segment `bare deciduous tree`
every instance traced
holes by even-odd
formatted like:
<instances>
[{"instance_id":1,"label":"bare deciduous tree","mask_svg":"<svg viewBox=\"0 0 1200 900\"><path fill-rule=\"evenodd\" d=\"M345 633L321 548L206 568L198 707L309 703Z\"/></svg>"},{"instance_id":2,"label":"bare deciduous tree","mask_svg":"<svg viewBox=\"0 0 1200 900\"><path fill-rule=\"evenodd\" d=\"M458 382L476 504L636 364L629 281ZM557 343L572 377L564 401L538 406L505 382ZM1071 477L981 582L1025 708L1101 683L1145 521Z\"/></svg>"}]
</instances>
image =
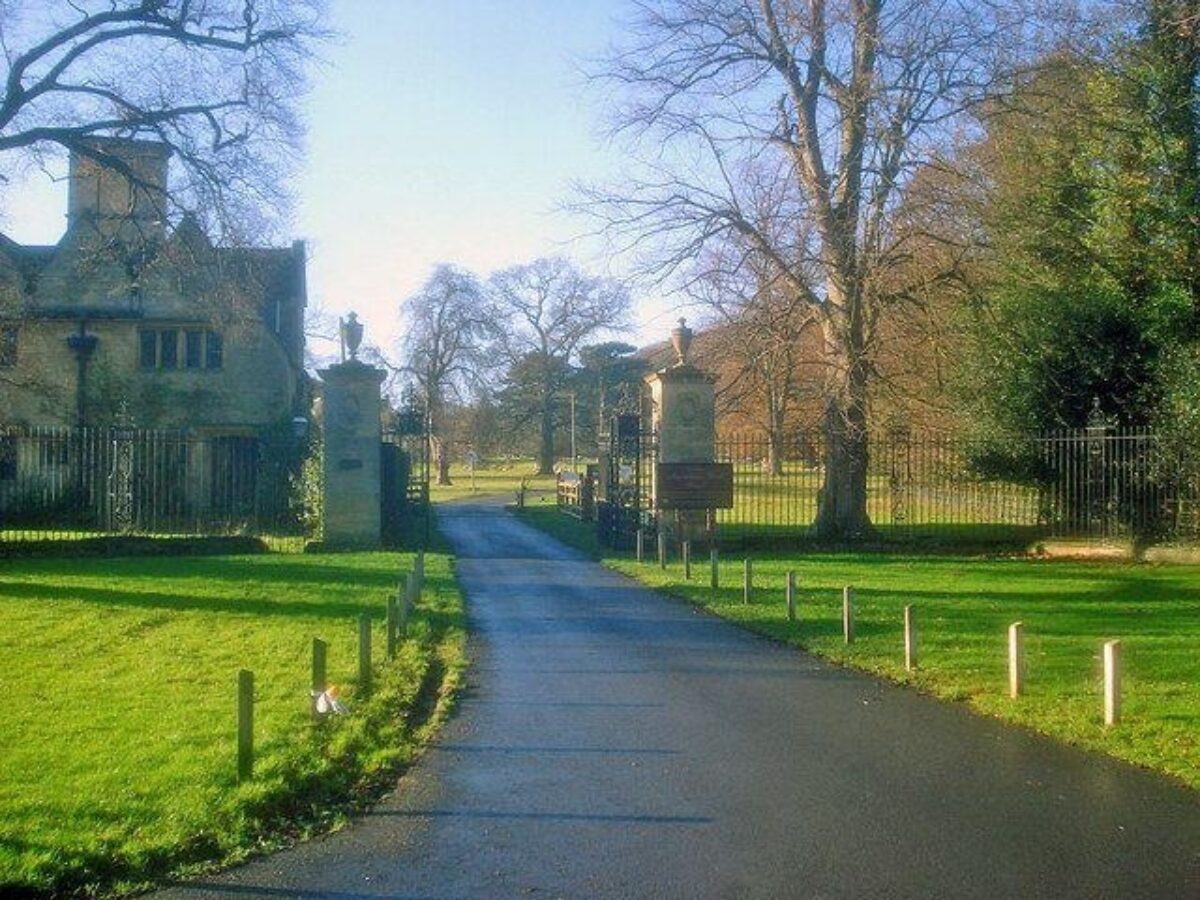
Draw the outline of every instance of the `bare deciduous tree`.
<instances>
[{"instance_id":1,"label":"bare deciduous tree","mask_svg":"<svg viewBox=\"0 0 1200 900\"><path fill-rule=\"evenodd\" d=\"M201 214L214 234L251 227L258 233L287 198L284 180L302 132L295 110L304 84L303 68L313 40L322 36L322 0L15 0L0 6L0 46L5 64L0 102L0 176L7 180L31 163L39 166L56 153L71 151L138 183L140 173L90 139L106 136L149 138L166 144L182 166L165 195L145 198L165 208L184 206Z\"/></svg>"},{"instance_id":2,"label":"bare deciduous tree","mask_svg":"<svg viewBox=\"0 0 1200 900\"><path fill-rule=\"evenodd\" d=\"M549 474L554 467L555 393L564 386L573 358L586 340L606 332L617 332L627 327L631 301L627 288L612 280L583 274L564 258L542 259L495 273L489 281L496 353L512 371L519 369L536 395L539 441L538 464L540 474Z\"/></svg>"},{"instance_id":3,"label":"bare deciduous tree","mask_svg":"<svg viewBox=\"0 0 1200 900\"><path fill-rule=\"evenodd\" d=\"M450 484L446 405L448 400L461 397L462 391L479 373L481 348L489 326L479 283L472 274L444 263L438 267L418 292L404 300L403 308L409 327L403 341L401 371L412 379L426 404L434 452L438 484Z\"/></svg>"},{"instance_id":4,"label":"bare deciduous tree","mask_svg":"<svg viewBox=\"0 0 1200 900\"><path fill-rule=\"evenodd\" d=\"M767 467L772 474L781 474L788 434L802 401L812 401L813 385L819 384L825 368L813 336L818 327L815 312L791 291L780 289L779 280L760 270L733 274L715 266L703 282L697 282L690 291L716 314L714 325L706 335L709 353L720 360L717 405L727 412L735 412L766 434L768 446Z\"/></svg>"},{"instance_id":5,"label":"bare deciduous tree","mask_svg":"<svg viewBox=\"0 0 1200 900\"><path fill-rule=\"evenodd\" d=\"M1006 26L999 16L1015 7L927 0L643 0L631 45L609 59L601 75L620 87L623 100L615 109L616 125L638 147L649 148L643 173L614 190L585 190L584 203L626 247L649 249L647 267L660 275L691 271L692 262L716 241L740 247L776 273L779 288L817 317L825 340L827 462L815 528L824 536L858 536L871 530L866 508L868 402L876 324L887 304L903 301L910 289L897 274L911 246L892 221L914 171L939 158L963 112L988 92ZM763 210L764 192L777 198L774 207Z\"/></svg>"}]
</instances>

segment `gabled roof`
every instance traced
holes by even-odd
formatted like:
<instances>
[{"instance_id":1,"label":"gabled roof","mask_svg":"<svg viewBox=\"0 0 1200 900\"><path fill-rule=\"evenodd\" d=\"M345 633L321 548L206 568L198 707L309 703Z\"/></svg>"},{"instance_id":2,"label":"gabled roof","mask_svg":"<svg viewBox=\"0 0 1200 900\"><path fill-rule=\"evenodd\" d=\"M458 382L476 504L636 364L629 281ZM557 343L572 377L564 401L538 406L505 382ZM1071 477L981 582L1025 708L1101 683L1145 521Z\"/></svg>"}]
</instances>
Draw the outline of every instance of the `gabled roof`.
<instances>
[{"instance_id":1,"label":"gabled roof","mask_svg":"<svg viewBox=\"0 0 1200 900\"><path fill-rule=\"evenodd\" d=\"M0 233L0 257L19 273L29 290L38 275L52 261L59 247L55 245L22 245Z\"/></svg>"}]
</instances>

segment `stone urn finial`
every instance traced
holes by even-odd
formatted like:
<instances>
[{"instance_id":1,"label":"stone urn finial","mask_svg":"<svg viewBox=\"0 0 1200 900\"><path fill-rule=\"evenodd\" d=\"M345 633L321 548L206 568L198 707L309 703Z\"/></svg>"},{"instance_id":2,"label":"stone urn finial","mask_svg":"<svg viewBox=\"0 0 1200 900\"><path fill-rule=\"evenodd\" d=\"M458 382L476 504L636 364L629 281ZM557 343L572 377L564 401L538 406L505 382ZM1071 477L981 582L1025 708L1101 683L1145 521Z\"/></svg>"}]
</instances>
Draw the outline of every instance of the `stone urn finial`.
<instances>
[{"instance_id":1,"label":"stone urn finial","mask_svg":"<svg viewBox=\"0 0 1200 900\"><path fill-rule=\"evenodd\" d=\"M679 325L671 331L671 341L677 357L675 366L687 365L687 356L694 332L686 324L686 319L681 317L678 321Z\"/></svg>"},{"instance_id":2,"label":"stone urn finial","mask_svg":"<svg viewBox=\"0 0 1200 900\"><path fill-rule=\"evenodd\" d=\"M357 353L363 337L364 327L357 319L356 313L352 311L345 320L340 320L340 328L344 361L348 358L352 360L357 359Z\"/></svg>"}]
</instances>

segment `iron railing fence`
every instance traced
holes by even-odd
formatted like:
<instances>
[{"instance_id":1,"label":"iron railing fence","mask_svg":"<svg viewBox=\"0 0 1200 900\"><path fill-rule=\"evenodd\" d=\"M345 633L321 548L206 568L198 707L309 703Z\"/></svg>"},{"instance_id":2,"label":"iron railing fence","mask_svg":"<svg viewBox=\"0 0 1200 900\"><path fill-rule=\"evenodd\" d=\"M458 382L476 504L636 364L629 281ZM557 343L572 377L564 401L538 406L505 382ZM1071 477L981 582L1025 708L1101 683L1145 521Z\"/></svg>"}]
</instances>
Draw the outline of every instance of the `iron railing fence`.
<instances>
[{"instance_id":1,"label":"iron railing fence","mask_svg":"<svg viewBox=\"0 0 1200 900\"><path fill-rule=\"evenodd\" d=\"M1035 441L1039 480L1042 486L1048 526L1053 535L1082 536L1106 539L1128 538L1148 542L1164 541L1192 543L1200 540L1200 469L1192 453L1150 430L1090 428L1049 433Z\"/></svg>"},{"instance_id":2,"label":"iron railing fence","mask_svg":"<svg viewBox=\"0 0 1200 900\"><path fill-rule=\"evenodd\" d=\"M1200 541L1200 472L1152 432L1081 429L1012 441L999 445L943 436L897 434L871 435L867 445L867 512L881 537L979 539L1046 537L1183 541ZM716 459L734 465L734 507L715 514L722 540L785 538L808 534L816 518L820 492L825 476L825 441L819 434L796 434L773 446L762 436L725 436L716 443Z\"/></svg>"},{"instance_id":3,"label":"iron railing fence","mask_svg":"<svg viewBox=\"0 0 1200 900\"><path fill-rule=\"evenodd\" d=\"M299 462L252 435L199 436L182 431L134 428L123 426L70 428L0 426L0 541L55 540L114 535L244 535L303 539L306 527L300 492L293 489Z\"/></svg>"}]
</instances>

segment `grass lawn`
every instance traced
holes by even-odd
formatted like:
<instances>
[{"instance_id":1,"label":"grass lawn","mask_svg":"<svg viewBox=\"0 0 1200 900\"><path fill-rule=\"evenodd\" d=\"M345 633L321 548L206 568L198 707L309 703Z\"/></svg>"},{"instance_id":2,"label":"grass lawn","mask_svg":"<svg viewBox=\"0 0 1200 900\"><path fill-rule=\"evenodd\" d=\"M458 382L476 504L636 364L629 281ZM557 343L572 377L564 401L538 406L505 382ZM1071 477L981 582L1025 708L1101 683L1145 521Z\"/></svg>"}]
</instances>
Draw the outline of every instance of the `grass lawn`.
<instances>
[{"instance_id":1,"label":"grass lawn","mask_svg":"<svg viewBox=\"0 0 1200 900\"><path fill-rule=\"evenodd\" d=\"M555 476L536 476L536 462L528 459L510 460L484 460L475 465L473 470L463 463L454 463L450 470L452 485L437 485L435 471L430 480L430 493L433 503L466 498L476 495L505 495L511 503L524 479L528 491L532 491L535 497L554 496Z\"/></svg>"},{"instance_id":2,"label":"grass lawn","mask_svg":"<svg viewBox=\"0 0 1200 900\"><path fill-rule=\"evenodd\" d=\"M748 628L844 664L910 684L939 697L968 703L975 710L1172 775L1200 789L1200 594L1200 567L1012 558L838 553L760 553L753 556L755 592L750 606L742 602L742 557L721 560L719 591L710 590L708 555L694 561L691 583L676 559L664 573L654 560L638 565L629 554L600 553L591 527L547 508L526 511L527 520L652 586L662 588ZM1101 645L1104 640L1121 638L1124 667L1124 721L1112 730L1103 727ZM1026 694L1014 701L1007 696L1006 626L1018 619L1026 625ZM903 669L902 610L909 603L915 608L920 634L919 669L911 674ZM841 589L847 584L856 587L856 641L847 647L841 632ZM787 622L783 585L789 568L797 573L799 622Z\"/></svg>"},{"instance_id":3,"label":"grass lawn","mask_svg":"<svg viewBox=\"0 0 1200 900\"><path fill-rule=\"evenodd\" d=\"M903 534L912 529L950 525L1027 526L1038 521L1038 495L1037 488L963 478L952 480L949 473L921 473L933 479L933 483L911 478L902 482L903 487L895 491L887 474L873 473L867 477L867 509L873 523ZM759 463L734 462L734 507L716 511L721 526L737 526L752 532L764 526L809 527L816 518L819 492L824 479L823 469L796 462L785 463L780 474L769 474Z\"/></svg>"},{"instance_id":4,"label":"grass lawn","mask_svg":"<svg viewBox=\"0 0 1200 900\"><path fill-rule=\"evenodd\" d=\"M5 724L0 737L0 892L33 891L90 894L134 889L156 879L239 857L339 823L347 810L385 787L444 713L464 662L462 606L446 555L428 554L426 590L395 661L385 661L384 604L412 557L395 553L9 560L0 561L0 650L5 676ZM255 672L255 779L237 785L235 739L237 674L242 667ZM341 687L352 714L316 725L310 722L311 638L328 641L328 679ZM375 687L369 699L357 691L357 618L364 610L374 616Z\"/></svg>"}]
</instances>

